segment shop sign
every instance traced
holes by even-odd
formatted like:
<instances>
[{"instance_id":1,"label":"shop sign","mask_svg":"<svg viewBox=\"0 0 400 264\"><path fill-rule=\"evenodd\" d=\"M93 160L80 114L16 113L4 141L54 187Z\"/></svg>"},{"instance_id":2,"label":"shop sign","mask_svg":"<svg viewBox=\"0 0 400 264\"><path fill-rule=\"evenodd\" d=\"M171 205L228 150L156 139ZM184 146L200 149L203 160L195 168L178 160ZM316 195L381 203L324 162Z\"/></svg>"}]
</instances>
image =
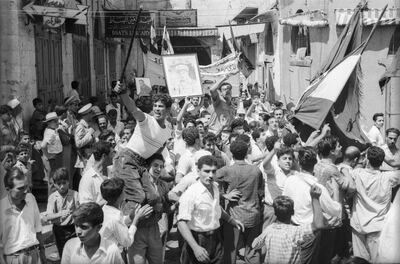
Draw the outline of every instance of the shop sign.
<instances>
[{"instance_id":1,"label":"shop sign","mask_svg":"<svg viewBox=\"0 0 400 264\"><path fill-rule=\"evenodd\" d=\"M131 38L133 33L134 28L137 22L138 10L126 10L122 11L105 11L105 36L112 38ZM152 22L152 18L149 11L142 11L141 14L135 37L137 38L142 37L150 37L150 27Z\"/></svg>"},{"instance_id":2,"label":"shop sign","mask_svg":"<svg viewBox=\"0 0 400 264\"><path fill-rule=\"evenodd\" d=\"M159 27L165 27L163 26L172 27L197 27L197 10L195 9L189 9L185 10L160 10L159 13Z\"/></svg>"}]
</instances>

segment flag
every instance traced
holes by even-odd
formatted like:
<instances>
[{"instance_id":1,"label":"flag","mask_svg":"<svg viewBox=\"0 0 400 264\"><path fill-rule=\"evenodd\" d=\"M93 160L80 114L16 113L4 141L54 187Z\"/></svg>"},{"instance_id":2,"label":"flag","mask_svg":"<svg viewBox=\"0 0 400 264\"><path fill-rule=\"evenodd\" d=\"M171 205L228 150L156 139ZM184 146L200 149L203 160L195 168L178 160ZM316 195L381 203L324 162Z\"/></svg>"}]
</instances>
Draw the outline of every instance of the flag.
<instances>
[{"instance_id":1,"label":"flag","mask_svg":"<svg viewBox=\"0 0 400 264\"><path fill-rule=\"evenodd\" d=\"M143 38L139 38L139 41L142 52L146 54L148 52L148 48L146 44L147 43L145 43Z\"/></svg>"},{"instance_id":2,"label":"flag","mask_svg":"<svg viewBox=\"0 0 400 264\"><path fill-rule=\"evenodd\" d=\"M248 78L254 69L254 67L249 59L248 59L244 53L245 52L241 52L239 56L238 67L242 73L246 78Z\"/></svg>"},{"instance_id":3,"label":"flag","mask_svg":"<svg viewBox=\"0 0 400 264\"><path fill-rule=\"evenodd\" d=\"M229 22L230 29L231 35L231 36L233 47L235 52L239 52L239 46L234 35L232 26L231 25L230 20Z\"/></svg>"},{"instance_id":4,"label":"flag","mask_svg":"<svg viewBox=\"0 0 400 264\"><path fill-rule=\"evenodd\" d=\"M399 76L398 74L400 71L400 48L398 48L398 49L390 67L388 68L387 69L383 76L380 78L379 83L380 88L382 93L385 86L390 82L391 78L392 77Z\"/></svg>"},{"instance_id":5,"label":"flag","mask_svg":"<svg viewBox=\"0 0 400 264\"><path fill-rule=\"evenodd\" d=\"M157 40L157 36L156 31L154 25L154 20L153 20L150 27L150 51L155 54L159 54Z\"/></svg>"},{"instance_id":6,"label":"flag","mask_svg":"<svg viewBox=\"0 0 400 264\"><path fill-rule=\"evenodd\" d=\"M358 52L348 57L331 70L326 72L312 83L304 92L298 102L295 111L295 118L315 129L319 129L321 127L332 107L338 98L350 76L354 70L360 59L361 55L360 49Z\"/></svg>"},{"instance_id":7,"label":"flag","mask_svg":"<svg viewBox=\"0 0 400 264\"><path fill-rule=\"evenodd\" d=\"M223 58L232 53L231 49L230 48L227 40L226 39L224 34L223 33L222 47L222 51L221 58Z\"/></svg>"},{"instance_id":8,"label":"flag","mask_svg":"<svg viewBox=\"0 0 400 264\"><path fill-rule=\"evenodd\" d=\"M166 26L164 26L163 36L162 43L161 55L174 54L174 52L170 39L168 32L166 28Z\"/></svg>"}]
</instances>

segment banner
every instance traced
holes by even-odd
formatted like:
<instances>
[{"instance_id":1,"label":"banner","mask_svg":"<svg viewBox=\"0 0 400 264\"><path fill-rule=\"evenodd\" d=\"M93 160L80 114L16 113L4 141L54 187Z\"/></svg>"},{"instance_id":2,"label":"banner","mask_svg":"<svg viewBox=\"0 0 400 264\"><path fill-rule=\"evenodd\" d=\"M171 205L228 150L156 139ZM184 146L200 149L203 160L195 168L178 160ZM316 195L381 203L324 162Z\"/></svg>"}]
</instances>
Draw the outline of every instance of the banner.
<instances>
[{"instance_id":1,"label":"banner","mask_svg":"<svg viewBox=\"0 0 400 264\"><path fill-rule=\"evenodd\" d=\"M105 10L104 14L105 22L105 37L114 38L131 38L132 36L134 27L137 21L138 10L127 10L115 11ZM152 17L148 11L142 11L137 30L135 38L146 37L150 37L150 27L152 23Z\"/></svg>"},{"instance_id":2,"label":"banner","mask_svg":"<svg viewBox=\"0 0 400 264\"><path fill-rule=\"evenodd\" d=\"M199 66L202 83L203 93L208 93L210 88L217 80L226 75L230 75L226 82L230 83L232 86L232 95L237 97L239 93L240 77L240 72L238 67L239 53L235 54L233 53L223 58L212 64L204 66ZM154 54L149 52L146 54L143 53L144 58L145 70L145 77L150 78L152 85L166 86L165 78L163 69L162 58L160 55Z\"/></svg>"}]
</instances>

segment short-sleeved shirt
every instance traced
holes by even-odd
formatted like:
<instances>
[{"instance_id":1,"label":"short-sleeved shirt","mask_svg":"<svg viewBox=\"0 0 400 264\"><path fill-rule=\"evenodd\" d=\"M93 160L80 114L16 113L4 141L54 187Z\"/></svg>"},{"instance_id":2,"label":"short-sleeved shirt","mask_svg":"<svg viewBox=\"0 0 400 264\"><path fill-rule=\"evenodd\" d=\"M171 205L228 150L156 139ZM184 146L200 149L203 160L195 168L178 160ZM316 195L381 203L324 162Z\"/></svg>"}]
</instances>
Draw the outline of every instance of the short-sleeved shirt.
<instances>
[{"instance_id":1,"label":"short-sleeved shirt","mask_svg":"<svg viewBox=\"0 0 400 264\"><path fill-rule=\"evenodd\" d=\"M55 214L60 212L64 210L69 210L72 212L78 207L79 203L79 199L78 192L71 190L70 188L64 198L58 191L53 192L49 197L48 200L46 213L49 214ZM63 225L73 225L72 214L63 219L59 218L54 221L53 220L53 224L65 226Z\"/></svg>"},{"instance_id":2,"label":"short-sleeved shirt","mask_svg":"<svg viewBox=\"0 0 400 264\"><path fill-rule=\"evenodd\" d=\"M69 240L65 245L61 261L61 264L102 264L107 263L120 264L124 264L121 254L117 245L112 241L101 238L100 245L97 250L91 258L88 257L83 245L79 238L76 237Z\"/></svg>"},{"instance_id":3,"label":"short-sleeved shirt","mask_svg":"<svg viewBox=\"0 0 400 264\"><path fill-rule=\"evenodd\" d=\"M8 255L35 245L39 245L39 241L37 240L36 233L41 232L42 230L40 215L37 203L34 197L31 193L27 193L25 200L26 204L22 210L20 210L14 205L10 203L10 199L8 195L0 200L0 240L3 246L4 254Z\"/></svg>"},{"instance_id":4,"label":"short-sleeved shirt","mask_svg":"<svg viewBox=\"0 0 400 264\"><path fill-rule=\"evenodd\" d=\"M213 99L213 105L214 111L212 111L209 126L209 131L215 133L219 131L222 127L222 121L221 123L222 118L227 120L227 124L229 125L233 119L235 115L235 110L231 104L226 102L222 97L221 99L221 95L218 93L217 99L214 101Z\"/></svg>"},{"instance_id":5,"label":"short-sleeved shirt","mask_svg":"<svg viewBox=\"0 0 400 264\"><path fill-rule=\"evenodd\" d=\"M237 189L242 195L238 202L228 202L227 209L228 213L234 218L237 219L243 223L245 227L251 227L255 226L261 222L261 207L260 198L264 196L264 181L262 175L262 173L257 166L250 165L244 161L237 161L232 165L223 167L217 171L217 180L221 187L227 193L231 192L233 189Z\"/></svg>"},{"instance_id":6,"label":"short-sleeved shirt","mask_svg":"<svg viewBox=\"0 0 400 264\"><path fill-rule=\"evenodd\" d=\"M171 130L167 126L164 128L161 127L155 118L145 113L145 118L142 122L138 122L135 129L133 134L126 146L134 152L138 154L145 159L149 158L151 156L164 146L165 142L171 137Z\"/></svg>"},{"instance_id":7,"label":"short-sleeved shirt","mask_svg":"<svg viewBox=\"0 0 400 264\"><path fill-rule=\"evenodd\" d=\"M367 135L373 145L375 145L379 147L385 144L385 142L381 132L374 124L369 131Z\"/></svg>"},{"instance_id":8,"label":"short-sleeved shirt","mask_svg":"<svg viewBox=\"0 0 400 264\"><path fill-rule=\"evenodd\" d=\"M353 213L351 219L351 226L358 232L362 234L381 231L382 230L385 217L390 208L392 192L392 188L399 184L400 184L400 171L391 171L383 172L376 170L359 168L353 170L352 174L356 187L357 192L353 199Z\"/></svg>"},{"instance_id":9,"label":"short-sleeved shirt","mask_svg":"<svg viewBox=\"0 0 400 264\"><path fill-rule=\"evenodd\" d=\"M59 136L58 132L53 129L47 128L46 128L44 132L43 140L42 144L47 143L45 151L49 159L54 158L55 155L61 153L63 150L62 144Z\"/></svg>"},{"instance_id":10,"label":"short-sleeved shirt","mask_svg":"<svg viewBox=\"0 0 400 264\"><path fill-rule=\"evenodd\" d=\"M266 254L265 258L264 263L301 263L300 258L301 244L305 241L313 239L314 237L312 229L311 224L302 225L298 226L280 223L273 223L267 227L260 236L264 237L263 238L262 245L264 245L266 249Z\"/></svg>"},{"instance_id":11,"label":"short-sleeved shirt","mask_svg":"<svg viewBox=\"0 0 400 264\"><path fill-rule=\"evenodd\" d=\"M79 200L80 204L82 204L88 202L95 202L99 204L101 204L105 203L105 202L101 194L100 187L102 183L107 177L97 172L92 168L88 168L83 174L79 184Z\"/></svg>"},{"instance_id":12,"label":"short-sleeved shirt","mask_svg":"<svg viewBox=\"0 0 400 264\"><path fill-rule=\"evenodd\" d=\"M215 230L220 227L221 210L219 192L217 183L213 183L213 189L214 195L212 196L205 186L199 181L197 181L186 190L180 198L179 203L179 212L177 217L178 221L185 220L191 230L198 232L206 232Z\"/></svg>"}]
</instances>

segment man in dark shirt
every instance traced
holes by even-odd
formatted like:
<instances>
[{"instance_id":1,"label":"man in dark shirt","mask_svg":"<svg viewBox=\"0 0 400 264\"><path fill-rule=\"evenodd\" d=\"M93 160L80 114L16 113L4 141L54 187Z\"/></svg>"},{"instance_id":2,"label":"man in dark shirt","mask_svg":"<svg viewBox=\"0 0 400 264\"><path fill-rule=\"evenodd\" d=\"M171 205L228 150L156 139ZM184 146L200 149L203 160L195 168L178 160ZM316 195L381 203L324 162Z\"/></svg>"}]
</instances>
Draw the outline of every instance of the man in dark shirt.
<instances>
[{"instance_id":1,"label":"man in dark shirt","mask_svg":"<svg viewBox=\"0 0 400 264\"><path fill-rule=\"evenodd\" d=\"M40 98L36 98L32 101L35 109L33 113L30 121L30 125L29 132L33 139L38 140L42 140L43 138L44 130L46 126L44 122L46 113L43 102Z\"/></svg>"},{"instance_id":2,"label":"man in dark shirt","mask_svg":"<svg viewBox=\"0 0 400 264\"><path fill-rule=\"evenodd\" d=\"M233 228L228 225L224 225L224 245L225 249L224 258L224 263L231 264L236 263L237 252L239 241L243 242L245 249L244 259L246 263L260 263L260 252L252 250L251 245L254 239L260 234L262 225L261 202L264 192L264 182L261 171L257 167L244 162L248 152L248 146L243 140L236 140L231 143L230 150L233 156L234 161L234 165L222 167L217 173L217 180L220 185L222 196L227 202L227 211L229 215L243 223L245 228L243 232Z\"/></svg>"}]
</instances>

